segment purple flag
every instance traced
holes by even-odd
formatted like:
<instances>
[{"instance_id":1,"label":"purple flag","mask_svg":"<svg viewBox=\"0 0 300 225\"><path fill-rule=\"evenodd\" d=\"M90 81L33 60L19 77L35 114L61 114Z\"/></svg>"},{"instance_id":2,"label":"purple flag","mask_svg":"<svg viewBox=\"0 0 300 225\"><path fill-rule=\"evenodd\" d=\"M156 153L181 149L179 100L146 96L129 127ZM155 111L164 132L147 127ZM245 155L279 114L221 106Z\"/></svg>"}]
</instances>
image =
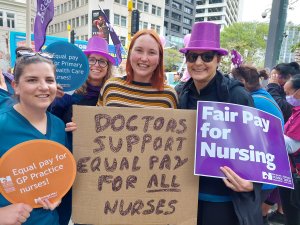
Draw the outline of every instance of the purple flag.
<instances>
[{"instance_id":1,"label":"purple flag","mask_svg":"<svg viewBox=\"0 0 300 225\"><path fill-rule=\"evenodd\" d=\"M46 35L46 31L48 24L52 21L54 14L54 0L37 0L37 11L35 20L34 31L34 35L35 51L40 51L40 50L44 44Z\"/></svg>"},{"instance_id":2,"label":"purple flag","mask_svg":"<svg viewBox=\"0 0 300 225\"><path fill-rule=\"evenodd\" d=\"M122 46L118 36L117 35L114 30L109 21L109 20L104 12L100 6L99 7L102 12L103 12L103 16L105 20L106 24L107 28L108 27L111 38L113 43L115 47L115 52L117 60L116 64L118 65L122 62L122 58L121 47Z\"/></svg>"}]
</instances>

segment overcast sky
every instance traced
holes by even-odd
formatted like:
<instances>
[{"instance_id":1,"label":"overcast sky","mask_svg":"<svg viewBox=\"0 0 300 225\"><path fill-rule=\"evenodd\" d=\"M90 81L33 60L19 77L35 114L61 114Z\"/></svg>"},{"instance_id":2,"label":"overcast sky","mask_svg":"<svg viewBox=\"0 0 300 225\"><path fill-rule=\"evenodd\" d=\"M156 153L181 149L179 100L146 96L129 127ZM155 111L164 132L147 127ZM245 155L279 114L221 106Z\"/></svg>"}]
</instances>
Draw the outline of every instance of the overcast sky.
<instances>
[{"instance_id":1,"label":"overcast sky","mask_svg":"<svg viewBox=\"0 0 300 225\"><path fill-rule=\"evenodd\" d=\"M242 21L258 21L260 22L267 21L267 18L263 19L261 15L266 9L270 9L272 5L272 0L244 0L244 5L242 9L242 18L241 16ZM295 25L300 25L300 14L299 16L300 8L300 0L289 0L290 4L290 6L294 9L289 9L288 12L287 22L292 21ZM293 4L290 3L295 3ZM298 16L297 14L298 11ZM270 16L269 14L268 17Z\"/></svg>"}]
</instances>

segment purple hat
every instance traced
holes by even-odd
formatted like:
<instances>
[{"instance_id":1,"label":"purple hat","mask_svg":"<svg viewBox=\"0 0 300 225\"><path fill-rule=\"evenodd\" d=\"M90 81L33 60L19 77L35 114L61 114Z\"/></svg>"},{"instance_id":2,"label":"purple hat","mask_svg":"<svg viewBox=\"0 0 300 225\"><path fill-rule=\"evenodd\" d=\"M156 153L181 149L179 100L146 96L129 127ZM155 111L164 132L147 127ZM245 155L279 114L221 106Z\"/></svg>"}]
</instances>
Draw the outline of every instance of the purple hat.
<instances>
[{"instance_id":1,"label":"purple hat","mask_svg":"<svg viewBox=\"0 0 300 225\"><path fill-rule=\"evenodd\" d=\"M190 40L187 46L186 47L179 50L180 52L185 53L190 50L210 50L218 52L221 55L227 55L228 53L227 49L220 48L220 29L219 25L211 22L198 22L193 25Z\"/></svg>"},{"instance_id":2,"label":"purple hat","mask_svg":"<svg viewBox=\"0 0 300 225\"><path fill-rule=\"evenodd\" d=\"M87 55L93 54L98 54L108 59L111 63L115 65L115 60L108 52L108 44L105 39L102 38L97 36L93 36L93 37L89 39L86 50L82 51Z\"/></svg>"}]
</instances>

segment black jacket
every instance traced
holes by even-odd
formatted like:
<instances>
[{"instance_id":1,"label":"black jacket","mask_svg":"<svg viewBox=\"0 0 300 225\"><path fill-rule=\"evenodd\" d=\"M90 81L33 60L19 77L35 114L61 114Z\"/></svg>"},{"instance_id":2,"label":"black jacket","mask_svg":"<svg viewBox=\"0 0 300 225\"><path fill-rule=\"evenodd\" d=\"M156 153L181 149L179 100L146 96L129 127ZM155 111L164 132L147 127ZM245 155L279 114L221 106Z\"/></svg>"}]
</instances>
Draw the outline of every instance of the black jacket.
<instances>
[{"instance_id":1,"label":"black jacket","mask_svg":"<svg viewBox=\"0 0 300 225\"><path fill-rule=\"evenodd\" d=\"M286 123L291 115L293 106L289 104L286 100L286 95L283 89L280 85L273 83L271 83L267 85L267 90L277 103L279 106L283 114L284 118L284 122Z\"/></svg>"},{"instance_id":2,"label":"black jacket","mask_svg":"<svg viewBox=\"0 0 300 225\"><path fill-rule=\"evenodd\" d=\"M179 108L184 109L197 109L197 101L201 100L204 101L211 101L226 102L249 106L254 106L253 100L249 92L247 92L243 86L243 84L236 80L230 78L217 71L215 77L210 81L206 87L200 90L200 93L197 91L192 78L185 83L180 83L175 88L179 97ZM226 187L222 179L206 177L201 177L201 186L199 186L199 191L203 193L219 195L228 195L232 196L232 200L234 205L235 211L239 220L240 225L261 225L262 223L261 199L260 198L261 184L254 183L254 191L250 192L235 192Z\"/></svg>"}]
</instances>

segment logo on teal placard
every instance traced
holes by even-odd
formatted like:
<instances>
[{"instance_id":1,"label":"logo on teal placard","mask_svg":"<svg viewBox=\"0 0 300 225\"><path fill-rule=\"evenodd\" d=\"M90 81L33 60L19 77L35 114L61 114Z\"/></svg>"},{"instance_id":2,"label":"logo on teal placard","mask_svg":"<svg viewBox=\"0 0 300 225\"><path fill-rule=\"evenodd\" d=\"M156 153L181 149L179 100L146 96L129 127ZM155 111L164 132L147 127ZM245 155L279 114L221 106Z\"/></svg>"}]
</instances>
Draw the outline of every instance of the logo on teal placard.
<instances>
[{"instance_id":1,"label":"logo on teal placard","mask_svg":"<svg viewBox=\"0 0 300 225\"><path fill-rule=\"evenodd\" d=\"M86 80L88 76L89 68L88 62L87 58L80 48L74 45L63 41L58 41L60 42L55 42L49 45L44 51L54 54L53 61L56 66L56 79L57 83L63 87L64 92L73 91L80 87Z\"/></svg>"}]
</instances>

